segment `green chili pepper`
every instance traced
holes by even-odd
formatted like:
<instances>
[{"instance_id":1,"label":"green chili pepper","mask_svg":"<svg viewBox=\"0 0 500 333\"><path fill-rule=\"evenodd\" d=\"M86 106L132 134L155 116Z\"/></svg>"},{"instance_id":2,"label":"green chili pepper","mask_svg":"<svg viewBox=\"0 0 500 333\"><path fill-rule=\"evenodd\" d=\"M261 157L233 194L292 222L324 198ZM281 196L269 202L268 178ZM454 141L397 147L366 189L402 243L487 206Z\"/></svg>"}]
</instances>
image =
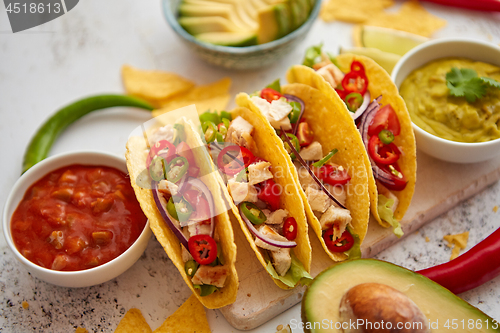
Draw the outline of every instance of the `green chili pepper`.
<instances>
[{"instance_id":1,"label":"green chili pepper","mask_svg":"<svg viewBox=\"0 0 500 333\"><path fill-rule=\"evenodd\" d=\"M167 210L170 215L175 219L181 222L187 221L192 213L193 213L193 209L191 205L184 199L178 196L172 196L169 200L167 204Z\"/></svg>"},{"instance_id":2,"label":"green chili pepper","mask_svg":"<svg viewBox=\"0 0 500 333\"><path fill-rule=\"evenodd\" d=\"M193 287L200 290L200 296L202 297L207 296L218 290L218 289L216 286L207 284L197 285L199 284L193 284Z\"/></svg>"},{"instance_id":3,"label":"green chili pepper","mask_svg":"<svg viewBox=\"0 0 500 333\"><path fill-rule=\"evenodd\" d=\"M166 170L166 162L164 158L160 156L156 156L152 161L150 165L149 170L150 175L153 180L158 182L165 178Z\"/></svg>"},{"instance_id":4,"label":"green chili pepper","mask_svg":"<svg viewBox=\"0 0 500 333\"><path fill-rule=\"evenodd\" d=\"M222 121L224 125L226 128L227 129L228 129L230 125L230 121L232 121L226 118L223 118Z\"/></svg>"},{"instance_id":5,"label":"green chili pepper","mask_svg":"<svg viewBox=\"0 0 500 333\"><path fill-rule=\"evenodd\" d=\"M216 135L216 141L219 143L223 143L224 141L224 137L221 133L217 132Z\"/></svg>"},{"instance_id":6,"label":"green chili pepper","mask_svg":"<svg viewBox=\"0 0 500 333\"><path fill-rule=\"evenodd\" d=\"M363 102L363 97L360 93L352 92L354 93L349 93L345 98L345 102L349 110L349 111L354 112L360 107Z\"/></svg>"},{"instance_id":7,"label":"green chili pepper","mask_svg":"<svg viewBox=\"0 0 500 333\"><path fill-rule=\"evenodd\" d=\"M205 137L206 142L209 143L214 141L216 137L217 130L216 126L213 122L209 121L205 121L202 125L202 129Z\"/></svg>"},{"instance_id":8,"label":"green chili pepper","mask_svg":"<svg viewBox=\"0 0 500 333\"><path fill-rule=\"evenodd\" d=\"M22 169L23 173L37 163L46 158L54 142L57 138L69 125L90 112L111 107L126 106L135 107L147 110L153 110L153 107L145 101L134 97L122 95L97 95L79 100L60 109L47 120L43 124L38 130L32 138L25 152Z\"/></svg>"},{"instance_id":9,"label":"green chili pepper","mask_svg":"<svg viewBox=\"0 0 500 333\"><path fill-rule=\"evenodd\" d=\"M212 123L216 124L220 123L221 119L218 113L216 112L210 112L210 110L208 110L200 115L199 118L201 123L203 123L207 121L211 121Z\"/></svg>"},{"instance_id":10,"label":"green chili pepper","mask_svg":"<svg viewBox=\"0 0 500 333\"><path fill-rule=\"evenodd\" d=\"M338 152L338 149L334 148L324 157L320 160L312 164L315 167L321 167L334 155Z\"/></svg>"},{"instance_id":11,"label":"green chili pepper","mask_svg":"<svg viewBox=\"0 0 500 333\"><path fill-rule=\"evenodd\" d=\"M217 260L219 264L224 265L224 259L222 249L219 242L218 244L217 242Z\"/></svg>"},{"instance_id":12,"label":"green chili pepper","mask_svg":"<svg viewBox=\"0 0 500 333\"><path fill-rule=\"evenodd\" d=\"M223 123L221 123L218 129L219 133L224 137L226 136L228 127ZM224 119L222 120L226 120L228 119Z\"/></svg>"},{"instance_id":13,"label":"green chili pepper","mask_svg":"<svg viewBox=\"0 0 500 333\"><path fill-rule=\"evenodd\" d=\"M292 111L290 112L288 116L290 120L291 123L294 124L298 121L300 114L301 110L301 106L300 103L293 101L289 102L289 103L292 107Z\"/></svg>"},{"instance_id":14,"label":"green chili pepper","mask_svg":"<svg viewBox=\"0 0 500 333\"><path fill-rule=\"evenodd\" d=\"M270 88L276 91L281 93L281 90L280 79L277 79L270 84L266 86L266 88Z\"/></svg>"},{"instance_id":15,"label":"green chili pepper","mask_svg":"<svg viewBox=\"0 0 500 333\"><path fill-rule=\"evenodd\" d=\"M220 119L221 118L223 122L225 118L226 119L230 122L232 120L232 116L230 112L225 111L221 111L220 115ZM220 123L220 120L219 122L215 122L216 124Z\"/></svg>"},{"instance_id":16,"label":"green chili pepper","mask_svg":"<svg viewBox=\"0 0 500 333\"><path fill-rule=\"evenodd\" d=\"M177 156L167 165L166 170L166 179L171 182L174 183L178 182L187 172L189 167L189 163L187 159L186 158L181 156Z\"/></svg>"},{"instance_id":17,"label":"green chili pepper","mask_svg":"<svg viewBox=\"0 0 500 333\"><path fill-rule=\"evenodd\" d=\"M247 178L248 167L247 167L243 169L237 174L237 175L235 179L236 182L246 182Z\"/></svg>"},{"instance_id":18,"label":"green chili pepper","mask_svg":"<svg viewBox=\"0 0 500 333\"><path fill-rule=\"evenodd\" d=\"M294 135L290 133L286 133L286 134L290 139L290 140L293 144L298 153L299 151L300 153L300 145L297 137ZM284 144L285 148L290 155L290 157L293 161L296 157L294 153L291 153L291 148L289 148L288 143L284 142ZM282 140L284 141L283 137Z\"/></svg>"},{"instance_id":19,"label":"green chili pepper","mask_svg":"<svg viewBox=\"0 0 500 333\"><path fill-rule=\"evenodd\" d=\"M243 202L239 205L241 205L241 209L243 213L252 223L252 224L259 225L265 222L267 219L266 215L254 204L250 202Z\"/></svg>"},{"instance_id":20,"label":"green chili pepper","mask_svg":"<svg viewBox=\"0 0 500 333\"><path fill-rule=\"evenodd\" d=\"M188 276L193 277L195 274L199 266L199 264L194 260L188 260L185 264L185 271Z\"/></svg>"},{"instance_id":21,"label":"green chili pepper","mask_svg":"<svg viewBox=\"0 0 500 333\"><path fill-rule=\"evenodd\" d=\"M173 127L175 130L173 141L173 145L176 146L181 142L186 140L186 135L184 130L184 126L181 124L177 123L173 125Z\"/></svg>"},{"instance_id":22,"label":"green chili pepper","mask_svg":"<svg viewBox=\"0 0 500 333\"><path fill-rule=\"evenodd\" d=\"M378 134L379 139L385 144L389 144L393 142L394 140L394 135L390 130L384 129Z\"/></svg>"}]
</instances>

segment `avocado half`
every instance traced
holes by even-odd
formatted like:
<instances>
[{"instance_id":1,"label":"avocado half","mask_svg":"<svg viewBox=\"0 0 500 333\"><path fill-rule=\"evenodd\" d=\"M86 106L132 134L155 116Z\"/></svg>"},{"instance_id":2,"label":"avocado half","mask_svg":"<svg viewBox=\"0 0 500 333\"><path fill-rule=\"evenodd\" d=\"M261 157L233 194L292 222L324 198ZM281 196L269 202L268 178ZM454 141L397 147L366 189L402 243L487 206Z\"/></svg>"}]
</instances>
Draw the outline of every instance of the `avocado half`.
<instances>
[{"instance_id":1,"label":"avocado half","mask_svg":"<svg viewBox=\"0 0 500 333\"><path fill-rule=\"evenodd\" d=\"M339 312L341 300L345 293L353 287L364 283L375 283L387 285L403 293L416 304L428 320L428 325L432 332L500 332L500 325L496 321L443 287L424 276L399 266L387 262L374 259L358 259L339 263L327 269L318 275L311 284L303 297L301 310L303 323L305 332L343 332L336 323L340 323Z\"/></svg>"}]
</instances>

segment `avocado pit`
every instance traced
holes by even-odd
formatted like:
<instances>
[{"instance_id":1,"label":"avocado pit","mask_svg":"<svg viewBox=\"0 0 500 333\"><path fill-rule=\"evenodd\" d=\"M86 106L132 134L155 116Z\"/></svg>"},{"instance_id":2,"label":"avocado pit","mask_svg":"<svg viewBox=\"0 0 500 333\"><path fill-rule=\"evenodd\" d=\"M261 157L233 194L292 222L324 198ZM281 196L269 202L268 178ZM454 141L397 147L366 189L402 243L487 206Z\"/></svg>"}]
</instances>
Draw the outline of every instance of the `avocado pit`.
<instances>
[{"instance_id":1,"label":"avocado pit","mask_svg":"<svg viewBox=\"0 0 500 333\"><path fill-rule=\"evenodd\" d=\"M343 296L340 302L339 314L341 322L355 322L361 324L344 329L343 333L368 333L375 332L379 333L386 332L417 333L430 333L426 317L414 302L403 293L387 285L376 283L363 283L355 286L348 290Z\"/></svg>"}]
</instances>

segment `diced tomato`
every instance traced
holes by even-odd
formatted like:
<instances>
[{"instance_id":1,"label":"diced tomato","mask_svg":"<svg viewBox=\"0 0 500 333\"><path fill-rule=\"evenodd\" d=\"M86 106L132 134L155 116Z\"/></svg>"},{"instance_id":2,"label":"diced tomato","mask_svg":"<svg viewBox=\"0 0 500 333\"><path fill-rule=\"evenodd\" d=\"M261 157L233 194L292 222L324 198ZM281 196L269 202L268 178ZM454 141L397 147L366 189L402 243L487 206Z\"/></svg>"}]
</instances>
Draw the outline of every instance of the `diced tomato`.
<instances>
[{"instance_id":1,"label":"diced tomato","mask_svg":"<svg viewBox=\"0 0 500 333\"><path fill-rule=\"evenodd\" d=\"M258 196L259 199L267 203L270 207L272 211L278 210L280 205L280 201L281 187L275 183L273 179L269 179L263 182L261 190Z\"/></svg>"},{"instance_id":2,"label":"diced tomato","mask_svg":"<svg viewBox=\"0 0 500 333\"><path fill-rule=\"evenodd\" d=\"M285 221L283 225L283 232L285 237L289 240L294 240L297 236L297 223L294 217L288 217Z\"/></svg>"},{"instance_id":3,"label":"diced tomato","mask_svg":"<svg viewBox=\"0 0 500 333\"><path fill-rule=\"evenodd\" d=\"M196 190L191 189L183 192L183 196L189 203L193 209L193 213L190 217L190 219L197 220L205 220L210 218L210 210L208 202L201 193Z\"/></svg>"},{"instance_id":4,"label":"diced tomato","mask_svg":"<svg viewBox=\"0 0 500 333\"><path fill-rule=\"evenodd\" d=\"M300 146L302 147L310 145L313 142L314 138L314 134L312 130L309 127L308 123L304 121L299 123L297 132L297 136L299 143Z\"/></svg>"},{"instance_id":5,"label":"diced tomato","mask_svg":"<svg viewBox=\"0 0 500 333\"><path fill-rule=\"evenodd\" d=\"M348 173L344 168L340 169L339 167L334 166L330 164L326 164L319 168L314 168L313 170L316 176L325 183L329 184L333 186L338 185L344 185L349 182L351 178Z\"/></svg>"},{"instance_id":6,"label":"diced tomato","mask_svg":"<svg viewBox=\"0 0 500 333\"><path fill-rule=\"evenodd\" d=\"M260 97L267 100L270 104L273 100L278 100L284 96L277 91L271 88L265 88L261 90L261 95Z\"/></svg>"},{"instance_id":7,"label":"diced tomato","mask_svg":"<svg viewBox=\"0 0 500 333\"><path fill-rule=\"evenodd\" d=\"M177 155L181 156L187 159L190 166L191 165L196 165L195 160L193 152L189 146L186 142L182 141L177 145L176 150Z\"/></svg>"},{"instance_id":8,"label":"diced tomato","mask_svg":"<svg viewBox=\"0 0 500 333\"><path fill-rule=\"evenodd\" d=\"M378 164L390 165L394 163L398 160L400 155L395 151L394 151L393 147L397 147L391 144L386 146L380 139L377 135L373 135L370 139L368 145L368 152L371 158Z\"/></svg>"},{"instance_id":9,"label":"diced tomato","mask_svg":"<svg viewBox=\"0 0 500 333\"><path fill-rule=\"evenodd\" d=\"M394 110L390 104L387 104L378 111L377 112L368 129L368 135L371 136L376 135L384 129L386 129L392 132L394 136L400 135L400 123L396 114Z\"/></svg>"}]
</instances>

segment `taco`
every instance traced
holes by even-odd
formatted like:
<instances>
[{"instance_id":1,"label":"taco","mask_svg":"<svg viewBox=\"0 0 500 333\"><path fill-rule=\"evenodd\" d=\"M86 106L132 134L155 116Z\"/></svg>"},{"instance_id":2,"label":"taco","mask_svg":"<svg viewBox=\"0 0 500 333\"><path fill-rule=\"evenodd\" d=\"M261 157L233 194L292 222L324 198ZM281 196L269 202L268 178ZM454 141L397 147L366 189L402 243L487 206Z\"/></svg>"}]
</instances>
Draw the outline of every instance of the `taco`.
<instances>
[{"instance_id":1,"label":"taco","mask_svg":"<svg viewBox=\"0 0 500 333\"><path fill-rule=\"evenodd\" d=\"M366 235L369 216L368 176L363 163L364 149L352 121L332 103L330 99L318 90L303 84L289 84L281 88L278 81L251 96L243 93L239 94L236 99L238 105L248 107L258 116L265 119L274 132L280 135L279 145L288 163L305 207L308 220L327 254L335 261L355 258L360 256L360 245Z\"/></svg>"},{"instance_id":2,"label":"taco","mask_svg":"<svg viewBox=\"0 0 500 333\"><path fill-rule=\"evenodd\" d=\"M403 234L399 221L403 218L410 204L414 191L416 179L416 146L410 117L403 100L387 72L372 60L366 57L349 54L342 54L334 58L324 54L316 47L310 49L304 62L314 68L299 65L291 67L287 73L287 80L292 83L302 83L318 89L326 95L338 106L343 106L344 113L350 115L355 122L361 135L367 154L364 162L369 173L369 181L371 208L372 216L384 227L392 226L395 234L399 237ZM313 49L319 54L319 59L315 60Z\"/></svg>"},{"instance_id":3,"label":"taco","mask_svg":"<svg viewBox=\"0 0 500 333\"><path fill-rule=\"evenodd\" d=\"M200 116L203 126L203 133L209 145L212 157L220 171L220 181L224 186L224 192L229 201L234 215L238 221L250 245L256 254L258 259L279 287L286 289L294 288L299 282L303 284L308 283L311 278L309 274L311 262L311 248L308 236L308 228L302 202L286 159L282 144L266 121L246 108L239 107L229 113L224 112L221 117L214 113L205 113Z\"/></svg>"},{"instance_id":4,"label":"taco","mask_svg":"<svg viewBox=\"0 0 500 333\"><path fill-rule=\"evenodd\" d=\"M181 118L174 125L170 124L147 131L136 136L131 136L127 143L126 159L132 185L142 209L148 218L153 232L189 287L204 306L208 308L219 308L235 302L238 288L238 279L235 267L236 249L231 223L224 202L215 170L204 145L191 122Z\"/></svg>"}]
</instances>

